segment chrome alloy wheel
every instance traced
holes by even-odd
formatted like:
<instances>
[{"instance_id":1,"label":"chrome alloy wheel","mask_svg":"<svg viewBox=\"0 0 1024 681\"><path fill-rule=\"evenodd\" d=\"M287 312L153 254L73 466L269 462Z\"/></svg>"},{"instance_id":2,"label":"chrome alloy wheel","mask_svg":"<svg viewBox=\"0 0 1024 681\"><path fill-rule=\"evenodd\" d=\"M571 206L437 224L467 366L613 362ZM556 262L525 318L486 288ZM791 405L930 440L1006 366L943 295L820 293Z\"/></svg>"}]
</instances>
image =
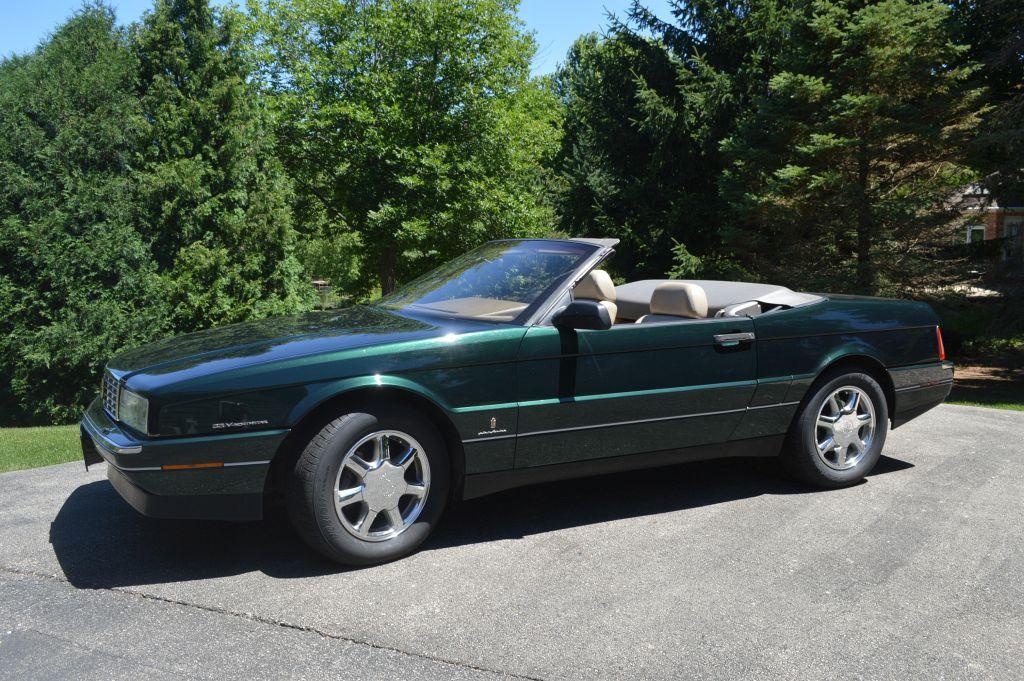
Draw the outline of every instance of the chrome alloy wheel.
<instances>
[{"instance_id":1,"label":"chrome alloy wheel","mask_svg":"<svg viewBox=\"0 0 1024 681\"><path fill-rule=\"evenodd\" d=\"M413 524L424 508L430 483L429 463L422 448L414 438L400 431L383 430L366 435L350 448L343 459L334 488L336 513L345 529L357 538L368 541L383 541L396 537Z\"/></svg>"},{"instance_id":2,"label":"chrome alloy wheel","mask_svg":"<svg viewBox=\"0 0 1024 681\"><path fill-rule=\"evenodd\" d=\"M817 453L821 461L831 468L838 470L847 470L857 465L867 453L874 439L876 424L875 410L869 395L860 388L853 386L843 386L832 392L822 405L817 416L815 431L815 438Z\"/></svg>"}]
</instances>

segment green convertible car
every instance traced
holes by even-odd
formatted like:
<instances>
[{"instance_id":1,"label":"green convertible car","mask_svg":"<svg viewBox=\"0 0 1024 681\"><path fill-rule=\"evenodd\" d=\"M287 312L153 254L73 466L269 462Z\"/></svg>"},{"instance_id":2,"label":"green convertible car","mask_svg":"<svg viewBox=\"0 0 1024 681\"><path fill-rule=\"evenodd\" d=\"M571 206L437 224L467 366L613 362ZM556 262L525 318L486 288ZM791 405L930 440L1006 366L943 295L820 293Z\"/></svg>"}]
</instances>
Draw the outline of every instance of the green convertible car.
<instances>
[{"instance_id":1,"label":"green convertible car","mask_svg":"<svg viewBox=\"0 0 1024 681\"><path fill-rule=\"evenodd\" d=\"M282 499L298 532L313 548L344 564L371 564L411 553L430 534L448 503L529 483L719 457L778 456L791 472L814 486L839 487L859 481L878 461L888 431L944 401L953 377L933 310L921 302L795 292L781 286L723 281L644 280L616 286L599 265L613 253L616 240L598 239L496 241L485 244L370 305L234 325L151 344L114 357L104 371L101 393L80 423L86 465L106 461L108 479L129 504L145 515L168 518L258 520Z\"/></svg>"}]
</instances>

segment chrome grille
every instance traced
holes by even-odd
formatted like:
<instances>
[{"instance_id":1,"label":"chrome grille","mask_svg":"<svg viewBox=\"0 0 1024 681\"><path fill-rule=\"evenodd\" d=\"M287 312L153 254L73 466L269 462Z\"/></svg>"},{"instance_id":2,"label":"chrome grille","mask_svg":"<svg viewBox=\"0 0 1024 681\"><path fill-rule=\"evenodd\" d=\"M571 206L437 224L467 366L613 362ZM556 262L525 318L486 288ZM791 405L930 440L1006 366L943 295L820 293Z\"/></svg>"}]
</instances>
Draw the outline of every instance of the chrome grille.
<instances>
[{"instance_id":1,"label":"chrome grille","mask_svg":"<svg viewBox=\"0 0 1024 681\"><path fill-rule=\"evenodd\" d=\"M117 416L119 389L119 383L109 371L105 371L103 376L102 387L102 392L103 406L105 411L112 419L117 420Z\"/></svg>"}]
</instances>

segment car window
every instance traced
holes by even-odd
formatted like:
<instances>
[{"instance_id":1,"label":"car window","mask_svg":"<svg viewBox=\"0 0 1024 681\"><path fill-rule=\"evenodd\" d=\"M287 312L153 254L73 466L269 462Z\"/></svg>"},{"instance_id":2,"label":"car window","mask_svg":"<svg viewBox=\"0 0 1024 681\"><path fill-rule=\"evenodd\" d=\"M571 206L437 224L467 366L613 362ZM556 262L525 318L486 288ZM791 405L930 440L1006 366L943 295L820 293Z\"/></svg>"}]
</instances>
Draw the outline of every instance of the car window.
<instances>
[{"instance_id":1,"label":"car window","mask_svg":"<svg viewBox=\"0 0 1024 681\"><path fill-rule=\"evenodd\" d=\"M377 304L393 309L401 309L445 316L504 322L519 321L533 304L545 298L588 257L597 250L592 244L550 240L516 240L487 243L441 266L380 300Z\"/></svg>"}]
</instances>

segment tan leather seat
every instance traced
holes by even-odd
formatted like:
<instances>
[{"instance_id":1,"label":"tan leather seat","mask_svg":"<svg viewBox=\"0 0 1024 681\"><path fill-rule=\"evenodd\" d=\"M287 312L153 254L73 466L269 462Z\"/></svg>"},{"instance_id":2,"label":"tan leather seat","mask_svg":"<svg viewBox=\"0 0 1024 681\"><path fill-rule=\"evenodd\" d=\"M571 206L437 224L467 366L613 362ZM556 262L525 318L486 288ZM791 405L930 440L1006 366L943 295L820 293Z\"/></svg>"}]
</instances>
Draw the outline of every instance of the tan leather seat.
<instances>
[{"instance_id":1,"label":"tan leather seat","mask_svg":"<svg viewBox=\"0 0 1024 681\"><path fill-rule=\"evenodd\" d=\"M615 287L610 276L603 270L596 269L589 272L576 286L573 292L573 299L578 300L593 300L601 303L608 311L614 324L617 312Z\"/></svg>"},{"instance_id":2,"label":"tan leather seat","mask_svg":"<svg viewBox=\"0 0 1024 681\"><path fill-rule=\"evenodd\" d=\"M701 319L707 317L708 305L706 293L702 287L695 284L676 281L670 281L658 285L653 291L650 303L651 313L640 318L636 323L652 323L678 321L682 319Z\"/></svg>"}]
</instances>

